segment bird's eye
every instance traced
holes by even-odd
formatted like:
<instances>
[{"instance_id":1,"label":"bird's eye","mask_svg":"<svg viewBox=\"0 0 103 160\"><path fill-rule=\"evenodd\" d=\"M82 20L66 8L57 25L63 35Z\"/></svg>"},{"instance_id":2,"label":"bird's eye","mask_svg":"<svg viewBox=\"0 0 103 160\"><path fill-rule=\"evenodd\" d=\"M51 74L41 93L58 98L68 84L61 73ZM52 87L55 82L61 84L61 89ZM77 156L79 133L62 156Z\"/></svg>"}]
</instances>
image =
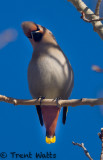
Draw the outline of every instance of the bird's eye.
<instances>
[{"instance_id":1,"label":"bird's eye","mask_svg":"<svg viewBox=\"0 0 103 160\"><path fill-rule=\"evenodd\" d=\"M42 38L43 34L37 30L36 31L32 31L31 33L32 39L33 39L37 42L39 42Z\"/></svg>"}]
</instances>

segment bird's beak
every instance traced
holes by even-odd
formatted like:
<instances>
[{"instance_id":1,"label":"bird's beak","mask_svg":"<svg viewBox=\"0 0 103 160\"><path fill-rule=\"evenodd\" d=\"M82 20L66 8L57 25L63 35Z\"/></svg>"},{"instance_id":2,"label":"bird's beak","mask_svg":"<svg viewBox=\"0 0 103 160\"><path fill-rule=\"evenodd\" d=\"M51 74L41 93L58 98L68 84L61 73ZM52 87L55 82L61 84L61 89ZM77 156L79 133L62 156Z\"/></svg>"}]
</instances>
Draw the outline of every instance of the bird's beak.
<instances>
[{"instance_id":1,"label":"bird's beak","mask_svg":"<svg viewBox=\"0 0 103 160\"><path fill-rule=\"evenodd\" d=\"M37 27L39 26L34 23L29 21L26 21L21 24L21 25L25 35L29 38L33 38L32 37L35 32L41 32L39 28Z\"/></svg>"}]
</instances>

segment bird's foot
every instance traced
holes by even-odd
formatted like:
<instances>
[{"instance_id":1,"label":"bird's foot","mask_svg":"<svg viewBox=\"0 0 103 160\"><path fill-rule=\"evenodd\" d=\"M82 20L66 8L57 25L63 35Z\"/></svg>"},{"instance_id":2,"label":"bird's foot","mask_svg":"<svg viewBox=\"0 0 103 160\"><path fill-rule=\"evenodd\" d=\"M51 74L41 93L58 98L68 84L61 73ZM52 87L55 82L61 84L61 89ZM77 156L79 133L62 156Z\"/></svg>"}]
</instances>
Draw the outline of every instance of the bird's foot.
<instances>
[{"instance_id":1,"label":"bird's foot","mask_svg":"<svg viewBox=\"0 0 103 160\"><path fill-rule=\"evenodd\" d=\"M58 101L63 98L60 97L55 98L53 99L56 100L57 106L58 107L60 108L58 104Z\"/></svg>"},{"instance_id":2,"label":"bird's foot","mask_svg":"<svg viewBox=\"0 0 103 160\"><path fill-rule=\"evenodd\" d=\"M40 105L41 107L42 100L45 99L45 96L41 96L37 97L37 100L41 99L40 100Z\"/></svg>"}]
</instances>

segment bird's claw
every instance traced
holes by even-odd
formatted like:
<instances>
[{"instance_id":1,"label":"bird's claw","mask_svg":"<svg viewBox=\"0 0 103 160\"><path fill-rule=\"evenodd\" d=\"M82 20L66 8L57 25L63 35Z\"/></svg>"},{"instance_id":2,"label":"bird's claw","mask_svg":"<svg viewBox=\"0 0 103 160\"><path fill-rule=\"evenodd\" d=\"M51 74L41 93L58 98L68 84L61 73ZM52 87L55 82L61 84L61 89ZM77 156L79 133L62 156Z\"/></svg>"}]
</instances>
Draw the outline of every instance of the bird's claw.
<instances>
[{"instance_id":1,"label":"bird's claw","mask_svg":"<svg viewBox=\"0 0 103 160\"><path fill-rule=\"evenodd\" d=\"M41 103L44 98L45 100L45 96L41 96L37 97L37 100L41 99L40 100L40 105L41 107Z\"/></svg>"},{"instance_id":2,"label":"bird's claw","mask_svg":"<svg viewBox=\"0 0 103 160\"><path fill-rule=\"evenodd\" d=\"M63 98L60 97L58 97L53 100L56 100L57 106L58 107L59 107L58 102L58 101Z\"/></svg>"}]
</instances>

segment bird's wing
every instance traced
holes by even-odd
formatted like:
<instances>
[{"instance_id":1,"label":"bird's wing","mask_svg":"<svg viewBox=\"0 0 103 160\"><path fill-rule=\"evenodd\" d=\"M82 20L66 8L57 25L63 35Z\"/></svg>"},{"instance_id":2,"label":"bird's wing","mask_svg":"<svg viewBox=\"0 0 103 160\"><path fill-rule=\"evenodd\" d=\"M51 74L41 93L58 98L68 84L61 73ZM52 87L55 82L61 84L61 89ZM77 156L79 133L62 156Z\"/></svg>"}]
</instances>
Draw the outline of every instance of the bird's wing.
<instances>
[{"instance_id":1,"label":"bird's wing","mask_svg":"<svg viewBox=\"0 0 103 160\"><path fill-rule=\"evenodd\" d=\"M36 108L40 122L41 126L43 126L43 119L41 109L40 105L36 105Z\"/></svg>"},{"instance_id":2,"label":"bird's wing","mask_svg":"<svg viewBox=\"0 0 103 160\"><path fill-rule=\"evenodd\" d=\"M68 107L63 107L63 114L62 123L65 124L66 122L66 118L68 110Z\"/></svg>"},{"instance_id":3,"label":"bird's wing","mask_svg":"<svg viewBox=\"0 0 103 160\"><path fill-rule=\"evenodd\" d=\"M74 86L74 74L71 66L68 60L69 68L70 68L70 72L69 75L70 73L70 78L69 83L67 89L67 90L64 96L66 100L67 98L68 100L68 98L70 95ZM64 107L63 108L63 116L62 121L64 125L66 122L66 118L68 110L68 107L66 106Z\"/></svg>"}]
</instances>

